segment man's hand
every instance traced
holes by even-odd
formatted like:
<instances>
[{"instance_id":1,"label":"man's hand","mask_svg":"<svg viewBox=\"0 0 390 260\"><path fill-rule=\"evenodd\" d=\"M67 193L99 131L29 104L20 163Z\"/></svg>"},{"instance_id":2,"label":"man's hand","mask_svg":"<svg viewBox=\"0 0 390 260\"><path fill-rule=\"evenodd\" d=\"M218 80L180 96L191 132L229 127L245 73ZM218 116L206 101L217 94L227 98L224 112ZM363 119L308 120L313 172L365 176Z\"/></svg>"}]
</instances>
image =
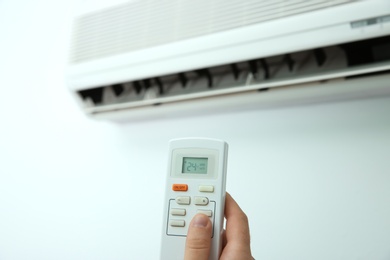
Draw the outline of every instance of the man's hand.
<instances>
[{"instance_id":1,"label":"man's hand","mask_svg":"<svg viewBox=\"0 0 390 260\"><path fill-rule=\"evenodd\" d=\"M226 196L225 207L225 217L227 221L222 252L220 260L252 260L250 245L250 239L248 218L231 196L227 192ZM208 260L211 244L212 224L208 217L202 214L196 214L192 220L189 227L186 241L185 256L185 260Z\"/></svg>"},{"instance_id":2,"label":"man's hand","mask_svg":"<svg viewBox=\"0 0 390 260\"><path fill-rule=\"evenodd\" d=\"M212 225L211 220L210 222L209 217L203 214L196 214L192 220L189 227L186 241L185 256L185 260L199 260L208 259L211 245Z\"/></svg>"}]
</instances>

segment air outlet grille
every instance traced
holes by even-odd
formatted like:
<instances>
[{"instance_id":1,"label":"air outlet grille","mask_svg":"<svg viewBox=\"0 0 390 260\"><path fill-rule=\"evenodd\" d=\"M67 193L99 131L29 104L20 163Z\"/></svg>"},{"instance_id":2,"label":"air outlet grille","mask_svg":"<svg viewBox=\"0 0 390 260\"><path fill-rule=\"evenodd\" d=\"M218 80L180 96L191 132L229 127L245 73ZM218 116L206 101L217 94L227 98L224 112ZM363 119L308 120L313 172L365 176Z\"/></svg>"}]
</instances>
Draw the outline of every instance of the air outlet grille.
<instances>
[{"instance_id":1,"label":"air outlet grille","mask_svg":"<svg viewBox=\"0 0 390 260\"><path fill-rule=\"evenodd\" d=\"M154 46L219 32L289 16L320 9L326 8L357 0L300 1L296 0L290 1L246 0L248 1L234 0L225 1L215 0L183 1L178 0L162 1L149 0L131 2L80 17L75 21L71 59L71 63L77 63Z\"/></svg>"},{"instance_id":2,"label":"air outlet grille","mask_svg":"<svg viewBox=\"0 0 390 260\"><path fill-rule=\"evenodd\" d=\"M157 76L126 82L116 82L116 84L81 90L78 93L87 112L93 114L165 104L233 94L246 93L295 86L299 84L316 83L334 80L346 81L352 78L368 76L374 74L390 74L390 36L376 38L338 45L263 58L253 59L236 63L227 64L190 71L182 71L174 74Z\"/></svg>"}]
</instances>

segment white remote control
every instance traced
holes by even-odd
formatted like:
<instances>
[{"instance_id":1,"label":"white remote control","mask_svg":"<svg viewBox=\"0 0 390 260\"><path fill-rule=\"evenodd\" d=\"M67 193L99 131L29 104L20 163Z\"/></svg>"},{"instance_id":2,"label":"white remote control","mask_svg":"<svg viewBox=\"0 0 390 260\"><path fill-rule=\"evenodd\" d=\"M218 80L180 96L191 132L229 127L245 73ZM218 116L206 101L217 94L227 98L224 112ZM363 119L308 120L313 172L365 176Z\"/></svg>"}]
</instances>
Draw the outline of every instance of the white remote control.
<instances>
[{"instance_id":1,"label":"white remote control","mask_svg":"<svg viewBox=\"0 0 390 260\"><path fill-rule=\"evenodd\" d=\"M175 139L170 141L168 168L167 179L165 189L165 196L161 250L161 260L183 260L184 256L186 238L188 227L194 215L198 213L206 214L210 219L213 225L211 250L209 260L218 260L221 252L226 188L226 178L228 146L226 142L214 139L196 138L188 138L184 139Z\"/></svg>"}]
</instances>

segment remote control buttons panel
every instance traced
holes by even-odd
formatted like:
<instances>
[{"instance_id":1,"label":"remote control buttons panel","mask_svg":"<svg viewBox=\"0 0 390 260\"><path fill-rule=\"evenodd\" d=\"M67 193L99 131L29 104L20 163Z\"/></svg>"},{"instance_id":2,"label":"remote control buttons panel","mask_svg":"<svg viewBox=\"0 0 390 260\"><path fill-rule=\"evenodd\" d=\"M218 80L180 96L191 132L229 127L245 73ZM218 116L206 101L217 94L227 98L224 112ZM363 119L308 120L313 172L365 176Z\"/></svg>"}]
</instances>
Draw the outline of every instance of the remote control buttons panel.
<instances>
[{"instance_id":1,"label":"remote control buttons panel","mask_svg":"<svg viewBox=\"0 0 390 260\"><path fill-rule=\"evenodd\" d=\"M214 214L216 206L215 201L211 201L207 195L214 192L214 186L210 185L202 185L198 187L198 191L196 196L189 196L185 194L188 189L188 184L172 184L172 190L177 191L177 195L175 198L171 198L169 202L168 216L167 235L176 236L187 236L188 226L192 219L195 214L199 213L207 215L210 219L214 226Z\"/></svg>"}]
</instances>

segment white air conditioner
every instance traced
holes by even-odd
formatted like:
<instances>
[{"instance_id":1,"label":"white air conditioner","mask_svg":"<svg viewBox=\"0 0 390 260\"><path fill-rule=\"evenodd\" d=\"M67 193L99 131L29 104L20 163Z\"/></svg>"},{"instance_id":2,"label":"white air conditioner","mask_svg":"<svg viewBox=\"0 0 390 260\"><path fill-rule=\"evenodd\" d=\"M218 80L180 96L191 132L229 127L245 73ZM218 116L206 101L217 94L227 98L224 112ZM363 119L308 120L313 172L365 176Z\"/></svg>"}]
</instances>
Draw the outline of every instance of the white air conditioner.
<instances>
[{"instance_id":1,"label":"white air conditioner","mask_svg":"<svg viewBox=\"0 0 390 260\"><path fill-rule=\"evenodd\" d=\"M243 109L295 102L315 102L325 100L390 95L390 0L344 0L322 1L213 0L117 1L85 1L75 16L67 81L72 92L85 112L94 117L121 120L196 114Z\"/></svg>"}]
</instances>

